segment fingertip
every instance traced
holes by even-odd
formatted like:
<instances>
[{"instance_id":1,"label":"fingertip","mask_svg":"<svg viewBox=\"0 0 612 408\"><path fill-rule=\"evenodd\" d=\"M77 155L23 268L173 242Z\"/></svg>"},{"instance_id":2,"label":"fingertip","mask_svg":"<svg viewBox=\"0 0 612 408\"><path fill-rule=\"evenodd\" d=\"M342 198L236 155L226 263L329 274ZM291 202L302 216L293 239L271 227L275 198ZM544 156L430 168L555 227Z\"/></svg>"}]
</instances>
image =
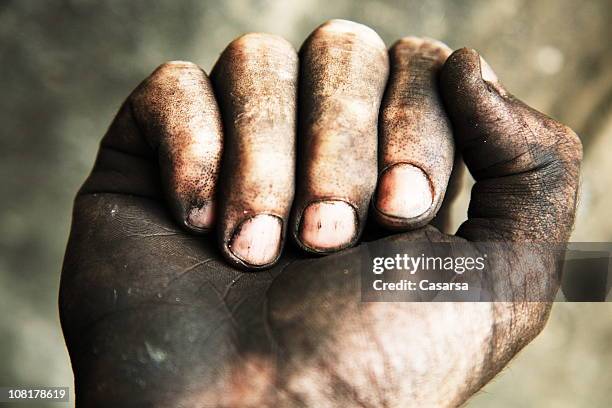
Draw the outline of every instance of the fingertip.
<instances>
[{"instance_id":1,"label":"fingertip","mask_svg":"<svg viewBox=\"0 0 612 408\"><path fill-rule=\"evenodd\" d=\"M482 80L488 84L490 88L494 89L498 94L504 97L509 96L506 90L500 82L498 77L492 68L481 55L479 60L480 64L480 71Z\"/></svg>"},{"instance_id":2,"label":"fingertip","mask_svg":"<svg viewBox=\"0 0 612 408\"><path fill-rule=\"evenodd\" d=\"M461 47L453 52L449 58L450 59L454 59L457 61L467 61L474 60L479 57L479 54L475 49L467 47Z\"/></svg>"},{"instance_id":3,"label":"fingertip","mask_svg":"<svg viewBox=\"0 0 612 408\"><path fill-rule=\"evenodd\" d=\"M214 203L210 201L198 206L194 206L189 209L186 212L184 219L185 226L190 230L197 233L204 233L210 231L213 225L215 212Z\"/></svg>"},{"instance_id":4,"label":"fingertip","mask_svg":"<svg viewBox=\"0 0 612 408\"><path fill-rule=\"evenodd\" d=\"M282 226L283 222L281 218L277 216L269 214L259 214L242 222L235 230L230 241L227 245L227 248L232 255L244 263L246 267L255 268L260 268L272 265L279 257L282 240Z\"/></svg>"},{"instance_id":5,"label":"fingertip","mask_svg":"<svg viewBox=\"0 0 612 408\"><path fill-rule=\"evenodd\" d=\"M440 90L447 110L454 125L467 124L469 118L476 116L486 115L493 109L499 109L503 104L508 94L504 87L499 83L497 76L486 61L474 49L462 48L451 54L443 66L440 78Z\"/></svg>"},{"instance_id":6,"label":"fingertip","mask_svg":"<svg viewBox=\"0 0 612 408\"><path fill-rule=\"evenodd\" d=\"M480 79L480 55L473 49L463 47L451 53L445 62L441 72L442 84L449 88L456 87L459 82L463 82L468 79Z\"/></svg>"},{"instance_id":7,"label":"fingertip","mask_svg":"<svg viewBox=\"0 0 612 408\"><path fill-rule=\"evenodd\" d=\"M382 213L388 216L409 220L420 216L428 211L432 205L434 196L433 192L433 188L429 179L423 170L410 164L402 163L393 166L385 171L380 178L376 200L377 209Z\"/></svg>"},{"instance_id":8,"label":"fingertip","mask_svg":"<svg viewBox=\"0 0 612 408\"><path fill-rule=\"evenodd\" d=\"M319 253L329 253L349 247L354 243L358 231L357 220L357 214L354 208L346 202L338 200L327 200L312 203L306 207L301 218L297 233L297 238L302 247L310 252Z\"/></svg>"},{"instance_id":9,"label":"fingertip","mask_svg":"<svg viewBox=\"0 0 612 408\"><path fill-rule=\"evenodd\" d=\"M483 85L487 83L494 86L497 91L501 94L505 94L505 90L501 86L498 76L487 62L476 50L464 47L452 53L447 59L442 71L442 81L447 83L451 86L461 83L474 86Z\"/></svg>"}]
</instances>

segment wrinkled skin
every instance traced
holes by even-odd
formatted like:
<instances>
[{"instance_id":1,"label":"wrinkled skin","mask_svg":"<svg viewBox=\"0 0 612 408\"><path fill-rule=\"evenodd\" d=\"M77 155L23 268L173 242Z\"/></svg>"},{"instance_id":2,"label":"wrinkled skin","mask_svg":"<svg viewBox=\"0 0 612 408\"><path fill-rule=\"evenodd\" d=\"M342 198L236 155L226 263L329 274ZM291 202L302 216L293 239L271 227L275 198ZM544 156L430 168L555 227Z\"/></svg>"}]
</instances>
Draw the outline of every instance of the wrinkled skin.
<instances>
[{"instance_id":1,"label":"wrinkled skin","mask_svg":"<svg viewBox=\"0 0 612 408\"><path fill-rule=\"evenodd\" d=\"M162 179L166 171L156 144L145 140L146 126L138 120L143 91L142 86L127 100L104 139L94 170L75 200L73 224L62 276L60 303L62 324L75 374L77 407L164 407L361 406L365 407L458 406L484 385L544 327L550 306L549 302L445 303L363 303L359 289L361 267L368 254L367 243L324 257L312 258L289 239L276 265L253 273L223 257L216 235L187 233L175 220L182 207L174 204L172 193ZM568 128L518 102L495 80L481 78L481 58L472 50L455 51L442 66L439 78L440 97L452 127L455 142L477 183L473 189L468 218L455 235L446 235L431 225L378 239L377 246L395 248L414 242L472 242L478 252L478 241L561 243L567 241L573 223L581 149L577 136ZM506 258L492 261L491 273L508 280L507 289L518 294L527 290L550 292L558 272L555 260L547 252L527 263L515 263L517 254L509 251ZM219 149L209 152L212 157L221 154ZM207 186L202 197L209 199Z\"/></svg>"}]
</instances>

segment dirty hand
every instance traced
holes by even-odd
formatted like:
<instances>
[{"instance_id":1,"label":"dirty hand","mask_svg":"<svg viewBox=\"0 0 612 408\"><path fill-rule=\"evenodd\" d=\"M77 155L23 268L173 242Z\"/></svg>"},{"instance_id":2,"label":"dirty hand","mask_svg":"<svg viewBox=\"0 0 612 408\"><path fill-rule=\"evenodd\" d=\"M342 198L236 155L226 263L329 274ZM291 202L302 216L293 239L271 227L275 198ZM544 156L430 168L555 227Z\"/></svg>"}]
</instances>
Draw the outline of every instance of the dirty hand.
<instances>
[{"instance_id":1,"label":"dirty hand","mask_svg":"<svg viewBox=\"0 0 612 408\"><path fill-rule=\"evenodd\" d=\"M416 242L566 242L573 224L581 149L578 137L568 128L523 104L504 89L489 66L471 49L452 51L437 41L412 37L399 40L389 51L375 32L356 23L334 20L317 28L302 46L299 57L289 43L275 36L250 33L230 43L208 77L194 64L183 62L164 63L129 96L103 139L95 166L75 201L73 225L63 268L60 301L62 324L75 373L77 406L220 406L457 406L479 389L543 328L550 305L546 303L361 303L359 285L360 239L367 224L375 226L380 245ZM475 180L468 219L452 237L428 225L449 200L447 189L455 156L455 145ZM524 291L534 273L540 282L555 275L555 263L544 254L537 264L513 266L512 258L494 265L500 276L528 274L513 290ZM307 253L338 253L315 258Z\"/></svg>"}]
</instances>

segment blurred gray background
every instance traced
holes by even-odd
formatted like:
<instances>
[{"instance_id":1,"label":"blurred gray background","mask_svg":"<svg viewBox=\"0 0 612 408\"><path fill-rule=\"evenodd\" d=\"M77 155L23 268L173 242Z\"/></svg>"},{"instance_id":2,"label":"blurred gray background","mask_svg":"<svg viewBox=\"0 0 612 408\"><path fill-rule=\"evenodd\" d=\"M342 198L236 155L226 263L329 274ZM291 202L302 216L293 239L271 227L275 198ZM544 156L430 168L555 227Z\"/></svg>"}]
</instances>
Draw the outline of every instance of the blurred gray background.
<instances>
[{"instance_id":1,"label":"blurred gray background","mask_svg":"<svg viewBox=\"0 0 612 408\"><path fill-rule=\"evenodd\" d=\"M62 257L69 230L72 198L92 166L99 141L124 97L162 61L176 59L192 60L208 71L224 46L235 37L247 31L264 31L283 35L297 48L308 33L327 18L343 18L365 23L377 31L389 45L403 35L417 35L437 38L456 48L468 45L482 53L511 92L534 107L573 127L583 138L585 153L580 208L574 237L575 241L612 241L612 160L608 159L612 148L612 5L609 0L588 1L558 0L453 1L449 0L409 1L380 0L376 1L321 0L279 1L48 1L0 1L0 177L0 385L72 385L72 376L58 321L57 294ZM469 403L470 407L601 407L612 406L612 304L564 304L555 304L547 329L510 366ZM466 193L456 207L457 221L465 215Z\"/></svg>"}]
</instances>

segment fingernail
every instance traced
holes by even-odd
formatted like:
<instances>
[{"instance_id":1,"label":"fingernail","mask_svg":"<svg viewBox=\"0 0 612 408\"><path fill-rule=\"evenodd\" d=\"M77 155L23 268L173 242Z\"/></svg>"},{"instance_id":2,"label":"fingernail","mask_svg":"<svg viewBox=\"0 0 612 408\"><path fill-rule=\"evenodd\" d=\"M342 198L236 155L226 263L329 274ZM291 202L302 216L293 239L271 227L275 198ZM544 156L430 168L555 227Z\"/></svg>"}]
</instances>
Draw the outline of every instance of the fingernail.
<instances>
[{"instance_id":1,"label":"fingernail","mask_svg":"<svg viewBox=\"0 0 612 408\"><path fill-rule=\"evenodd\" d=\"M424 213L431 207L433 200L432 188L429 180L426 174L418 167L408 164L401 163L393 166L384 172L379 181L377 196L376 206L378 210L386 215L396 217L408 219L414 218Z\"/></svg>"},{"instance_id":2,"label":"fingernail","mask_svg":"<svg viewBox=\"0 0 612 408\"><path fill-rule=\"evenodd\" d=\"M186 221L188 225L196 229L208 229L212 227L214 216L214 206L212 202L207 202L200 207L196 207L191 209L188 214Z\"/></svg>"},{"instance_id":3,"label":"fingernail","mask_svg":"<svg viewBox=\"0 0 612 408\"><path fill-rule=\"evenodd\" d=\"M276 259L280 249L282 226L282 221L278 217L266 214L260 214L246 220L237 227L231 240L229 246L229 250L238 258L250 265L255 266L262 266L268 264Z\"/></svg>"},{"instance_id":4,"label":"fingernail","mask_svg":"<svg viewBox=\"0 0 612 408\"><path fill-rule=\"evenodd\" d=\"M481 75L482 79L486 81L495 83L499 81L497 76L493 70L487 62L481 57L480 56L480 61Z\"/></svg>"},{"instance_id":5,"label":"fingernail","mask_svg":"<svg viewBox=\"0 0 612 408\"><path fill-rule=\"evenodd\" d=\"M305 210L302 217L300 231L299 233L301 242L308 247L317 250L323 250L338 249L350 244L356 233L356 221L357 217L354 209L348 204L342 201L336 200L331 201L323 201L310 204Z\"/></svg>"},{"instance_id":6,"label":"fingernail","mask_svg":"<svg viewBox=\"0 0 612 408\"><path fill-rule=\"evenodd\" d=\"M484 59L485 58L480 57L480 67L481 75L482 79L490 84L499 94L503 96L507 96L507 92L500 82L499 79L491 67Z\"/></svg>"}]
</instances>

